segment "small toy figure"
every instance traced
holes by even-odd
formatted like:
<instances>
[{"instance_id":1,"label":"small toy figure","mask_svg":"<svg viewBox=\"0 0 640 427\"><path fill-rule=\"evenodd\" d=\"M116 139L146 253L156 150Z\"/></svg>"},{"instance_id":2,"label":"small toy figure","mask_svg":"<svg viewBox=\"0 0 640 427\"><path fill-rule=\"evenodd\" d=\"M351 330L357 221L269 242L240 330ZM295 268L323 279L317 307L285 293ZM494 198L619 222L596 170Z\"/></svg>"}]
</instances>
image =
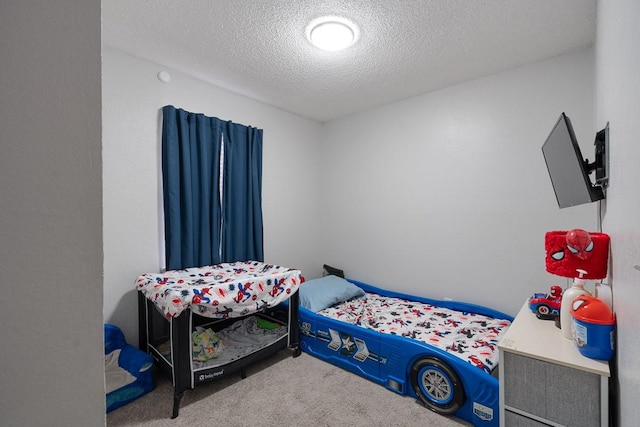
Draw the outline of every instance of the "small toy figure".
<instances>
[{"instance_id":1,"label":"small toy figure","mask_svg":"<svg viewBox=\"0 0 640 427\"><path fill-rule=\"evenodd\" d=\"M550 289L550 294L548 297L548 298L557 299L561 299L563 291L561 287L557 285L553 285Z\"/></svg>"},{"instance_id":2,"label":"small toy figure","mask_svg":"<svg viewBox=\"0 0 640 427\"><path fill-rule=\"evenodd\" d=\"M531 311L535 313L538 318L544 320L551 320L558 316L559 317L562 298L562 288L556 284L550 287L550 294L538 293L534 293L529 299L529 307Z\"/></svg>"},{"instance_id":3,"label":"small toy figure","mask_svg":"<svg viewBox=\"0 0 640 427\"><path fill-rule=\"evenodd\" d=\"M588 260L590 257L594 248L594 243L589 233L580 229L575 229L567 232L565 240L567 249L578 258L582 260Z\"/></svg>"}]
</instances>

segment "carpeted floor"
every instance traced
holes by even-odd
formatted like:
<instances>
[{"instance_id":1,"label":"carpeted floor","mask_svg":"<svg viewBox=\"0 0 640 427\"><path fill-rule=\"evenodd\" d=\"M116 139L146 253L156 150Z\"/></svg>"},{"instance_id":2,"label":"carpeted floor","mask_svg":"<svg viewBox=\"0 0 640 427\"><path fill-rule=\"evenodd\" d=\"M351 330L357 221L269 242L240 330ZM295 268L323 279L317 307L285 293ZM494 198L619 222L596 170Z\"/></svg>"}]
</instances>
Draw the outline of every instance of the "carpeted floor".
<instances>
[{"instance_id":1,"label":"carpeted floor","mask_svg":"<svg viewBox=\"0 0 640 427\"><path fill-rule=\"evenodd\" d=\"M123 426L173 427L180 426L252 426L361 427L424 426L443 427L472 425L454 417L444 417L431 412L411 397L400 395L372 382L303 353L298 358L292 358L292 350L286 349L248 368L246 379L242 379L238 373L214 382L204 384L186 392L181 404L179 418L171 419L173 390L170 382L157 374L155 390L139 399L107 415L107 427Z\"/></svg>"}]
</instances>

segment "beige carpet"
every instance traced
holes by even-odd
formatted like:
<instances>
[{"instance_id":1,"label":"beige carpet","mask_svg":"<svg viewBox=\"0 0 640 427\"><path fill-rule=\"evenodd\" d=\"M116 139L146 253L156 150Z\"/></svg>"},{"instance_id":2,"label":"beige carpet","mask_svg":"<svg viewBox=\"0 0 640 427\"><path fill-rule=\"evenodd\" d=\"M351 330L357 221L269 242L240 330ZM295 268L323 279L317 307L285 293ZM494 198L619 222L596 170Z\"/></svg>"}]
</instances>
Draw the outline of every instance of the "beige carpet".
<instances>
[{"instance_id":1,"label":"beige carpet","mask_svg":"<svg viewBox=\"0 0 640 427\"><path fill-rule=\"evenodd\" d=\"M162 376L156 376L156 389L139 399L108 414L106 426L165 426L169 427L182 426L303 426L308 427L325 426L356 427L427 426L442 427L471 425L457 418L440 416L428 410L411 397L400 395L372 382L303 353L298 358L292 358L292 350L286 349L248 368L246 379L242 379L238 373L214 382L204 384L186 392L181 404L179 418L171 419L173 390L170 382Z\"/></svg>"}]
</instances>

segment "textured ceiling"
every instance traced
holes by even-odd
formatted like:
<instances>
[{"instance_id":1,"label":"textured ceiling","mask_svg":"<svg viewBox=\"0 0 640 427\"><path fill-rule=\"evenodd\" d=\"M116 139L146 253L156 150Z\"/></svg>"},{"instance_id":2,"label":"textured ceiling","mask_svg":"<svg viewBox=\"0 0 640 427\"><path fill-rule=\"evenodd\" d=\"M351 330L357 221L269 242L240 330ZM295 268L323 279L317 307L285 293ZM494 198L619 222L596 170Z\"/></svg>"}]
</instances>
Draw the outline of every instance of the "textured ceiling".
<instances>
[{"instance_id":1,"label":"textured ceiling","mask_svg":"<svg viewBox=\"0 0 640 427\"><path fill-rule=\"evenodd\" d=\"M341 117L589 46L594 42L597 0L211 0L102 0L103 44L186 73L205 81L305 117L322 122ZM324 52L314 47L305 39L305 29L309 22L322 15L339 15L349 18L359 26L361 33L359 41L344 52Z\"/></svg>"}]
</instances>

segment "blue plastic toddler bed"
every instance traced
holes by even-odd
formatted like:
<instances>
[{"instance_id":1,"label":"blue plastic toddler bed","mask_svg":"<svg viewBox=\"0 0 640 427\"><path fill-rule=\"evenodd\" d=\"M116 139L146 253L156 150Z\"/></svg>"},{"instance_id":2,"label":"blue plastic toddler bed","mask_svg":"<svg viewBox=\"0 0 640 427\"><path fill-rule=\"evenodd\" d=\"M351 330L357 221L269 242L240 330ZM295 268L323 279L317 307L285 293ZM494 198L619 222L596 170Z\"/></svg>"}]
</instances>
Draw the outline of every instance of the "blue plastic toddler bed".
<instances>
[{"instance_id":1,"label":"blue plastic toddler bed","mask_svg":"<svg viewBox=\"0 0 640 427\"><path fill-rule=\"evenodd\" d=\"M512 317L489 308L455 301L441 301L392 292L353 280L330 275L323 278L308 281L300 287L300 304L299 317L301 349L307 353L380 384L395 392L412 396L437 413L444 415L453 415L479 426L499 426L499 386L497 377L498 353L497 344L512 322Z\"/></svg>"}]
</instances>

